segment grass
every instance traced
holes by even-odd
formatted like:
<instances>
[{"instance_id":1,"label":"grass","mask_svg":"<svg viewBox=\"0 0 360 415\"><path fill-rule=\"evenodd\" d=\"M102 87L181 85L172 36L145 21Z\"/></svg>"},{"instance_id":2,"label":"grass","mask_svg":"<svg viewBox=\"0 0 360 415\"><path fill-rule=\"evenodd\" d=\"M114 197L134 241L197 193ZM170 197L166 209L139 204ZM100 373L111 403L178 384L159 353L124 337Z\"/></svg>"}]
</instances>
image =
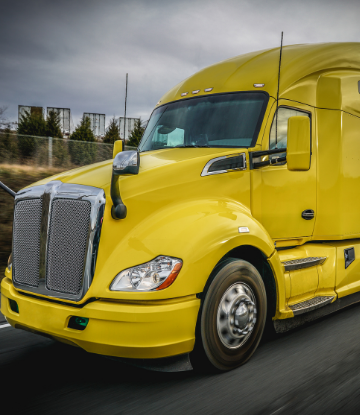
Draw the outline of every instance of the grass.
<instances>
[{"instance_id":1,"label":"grass","mask_svg":"<svg viewBox=\"0 0 360 415\"><path fill-rule=\"evenodd\" d=\"M40 167L5 164L0 164L0 181L16 192L25 187L35 182L63 171L63 169L52 169ZM7 264L8 258L11 252L12 240L12 229L13 217L14 199L6 192L0 189L0 282L4 275L4 271Z\"/></svg>"}]
</instances>

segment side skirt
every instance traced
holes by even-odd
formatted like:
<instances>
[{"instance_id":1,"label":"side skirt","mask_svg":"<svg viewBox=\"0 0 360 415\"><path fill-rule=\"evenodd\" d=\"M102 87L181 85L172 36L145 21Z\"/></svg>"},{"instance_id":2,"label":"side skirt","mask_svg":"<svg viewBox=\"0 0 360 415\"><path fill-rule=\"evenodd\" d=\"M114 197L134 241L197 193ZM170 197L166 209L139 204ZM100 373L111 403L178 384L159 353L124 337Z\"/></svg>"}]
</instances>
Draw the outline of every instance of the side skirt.
<instances>
[{"instance_id":1,"label":"side skirt","mask_svg":"<svg viewBox=\"0 0 360 415\"><path fill-rule=\"evenodd\" d=\"M310 322L335 312L341 309L356 303L360 302L360 292L358 292L338 299L334 302L309 312L286 319L280 320L273 320L273 322L276 333L283 333Z\"/></svg>"}]
</instances>

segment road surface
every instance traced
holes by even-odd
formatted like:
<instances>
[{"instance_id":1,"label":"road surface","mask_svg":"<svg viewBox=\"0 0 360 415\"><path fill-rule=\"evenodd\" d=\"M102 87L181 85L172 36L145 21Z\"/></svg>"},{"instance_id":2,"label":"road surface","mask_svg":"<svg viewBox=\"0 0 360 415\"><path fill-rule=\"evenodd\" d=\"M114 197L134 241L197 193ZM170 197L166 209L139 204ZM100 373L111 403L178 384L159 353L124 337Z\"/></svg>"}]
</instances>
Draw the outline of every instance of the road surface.
<instances>
[{"instance_id":1,"label":"road surface","mask_svg":"<svg viewBox=\"0 0 360 415\"><path fill-rule=\"evenodd\" d=\"M192 372L174 373L151 372L84 352L80 349L55 343L51 340L10 327L0 328L1 414L84 414L88 415L97 414L115 415L126 414L249 414L263 415L326 414L360 414L360 305L356 305L289 333L276 336L270 340L263 341L250 362L234 371L218 375L205 375Z\"/></svg>"}]
</instances>

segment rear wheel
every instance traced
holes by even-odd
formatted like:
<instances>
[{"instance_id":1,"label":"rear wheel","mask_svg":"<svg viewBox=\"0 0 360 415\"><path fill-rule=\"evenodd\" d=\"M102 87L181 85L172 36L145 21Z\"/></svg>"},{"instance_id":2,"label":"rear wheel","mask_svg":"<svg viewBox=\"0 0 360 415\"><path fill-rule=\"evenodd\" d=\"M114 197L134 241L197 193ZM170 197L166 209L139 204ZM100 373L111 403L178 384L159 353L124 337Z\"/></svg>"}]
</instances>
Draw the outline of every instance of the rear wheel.
<instances>
[{"instance_id":1,"label":"rear wheel","mask_svg":"<svg viewBox=\"0 0 360 415\"><path fill-rule=\"evenodd\" d=\"M260 341L265 326L267 305L265 286L259 273L254 266L244 260L230 259L219 266L205 288L203 300L198 319L195 349L191 356L191 360L194 368L209 369L220 371L225 371L233 369L245 363L255 351Z\"/></svg>"}]
</instances>

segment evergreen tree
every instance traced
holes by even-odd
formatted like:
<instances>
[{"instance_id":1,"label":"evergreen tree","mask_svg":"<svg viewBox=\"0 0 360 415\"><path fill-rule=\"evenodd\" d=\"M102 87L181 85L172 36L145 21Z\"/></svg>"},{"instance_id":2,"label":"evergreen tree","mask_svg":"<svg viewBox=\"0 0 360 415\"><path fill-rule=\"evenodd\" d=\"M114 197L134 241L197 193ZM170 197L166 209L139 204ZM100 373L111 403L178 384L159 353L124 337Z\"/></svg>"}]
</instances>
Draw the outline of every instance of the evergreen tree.
<instances>
[{"instance_id":1,"label":"evergreen tree","mask_svg":"<svg viewBox=\"0 0 360 415\"><path fill-rule=\"evenodd\" d=\"M17 131L19 132L17 133L23 135L40 136L46 136L46 123L42 115L35 114L31 114L29 111L25 111L25 114L20 116L20 118Z\"/></svg>"},{"instance_id":2,"label":"evergreen tree","mask_svg":"<svg viewBox=\"0 0 360 415\"><path fill-rule=\"evenodd\" d=\"M70 136L69 145L69 149L71 160L74 164L81 165L89 164L95 161L96 153L96 140L92 130L91 129L91 125L90 118L83 116L80 122L77 126L75 130Z\"/></svg>"},{"instance_id":3,"label":"evergreen tree","mask_svg":"<svg viewBox=\"0 0 360 415\"><path fill-rule=\"evenodd\" d=\"M9 124L3 131L0 135L0 162L7 162L15 160L18 158L18 149L17 145L16 134L11 130Z\"/></svg>"},{"instance_id":4,"label":"evergreen tree","mask_svg":"<svg viewBox=\"0 0 360 415\"><path fill-rule=\"evenodd\" d=\"M63 140L63 136L60 125L60 121L59 114L55 111L51 110L48 114L46 122L46 136L56 138L53 141L53 165L59 167L63 167L68 165L68 161L69 157L67 149L67 141Z\"/></svg>"},{"instance_id":5,"label":"evergreen tree","mask_svg":"<svg viewBox=\"0 0 360 415\"><path fill-rule=\"evenodd\" d=\"M129 139L126 144L129 146L138 147L139 144L143 135L145 128L143 127L142 126L141 118L140 118L136 120L134 128L130 135Z\"/></svg>"},{"instance_id":6,"label":"evergreen tree","mask_svg":"<svg viewBox=\"0 0 360 415\"><path fill-rule=\"evenodd\" d=\"M21 115L19 122L17 131L19 136L18 137L18 146L21 159L26 159L30 158L34 155L36 147L36 142L34 137L25 137L28 136L46 136L46 123L42 115L36 114L37 113L32 114L28 111L25 111L25 115Z\"/></svg>"},{"instance_id":7,"label":"evergreen tree","mask_svg":"<svg viewBox=\"0 0 360 415\"><path fill-rule=\"evenodd\" d=\"M48 137L63 138L63 137L60 126L60 119L58 113L53 110L49 112L46 122L46 136Z\"/></svg>"},{"instance_id":8,"label":"evergreen tree","mask_svg":"<svg viewBox=\"0 0 360 415\"><path fill-rule=\"evenodd\" d=\"M69 136L71 140L82 141L95 142L96 140L92 130L91 129L91 125L90 118L88 117L83 116L80 122L77 126L73 133Z\"/></svg>"},{"instance_id":9,"label":"evergreen tree","mask_svg":"<svg viewBox=\"0 0 360 415\"><path fill-rule=\"evenodd\" d=\"M110 121L110 123L106 131L105 138L104 136L103 142L106 143L113 144L115 141L120 139L120 132L118 123L115 118L114 116Z\"/></svg>"}]
</instances>

